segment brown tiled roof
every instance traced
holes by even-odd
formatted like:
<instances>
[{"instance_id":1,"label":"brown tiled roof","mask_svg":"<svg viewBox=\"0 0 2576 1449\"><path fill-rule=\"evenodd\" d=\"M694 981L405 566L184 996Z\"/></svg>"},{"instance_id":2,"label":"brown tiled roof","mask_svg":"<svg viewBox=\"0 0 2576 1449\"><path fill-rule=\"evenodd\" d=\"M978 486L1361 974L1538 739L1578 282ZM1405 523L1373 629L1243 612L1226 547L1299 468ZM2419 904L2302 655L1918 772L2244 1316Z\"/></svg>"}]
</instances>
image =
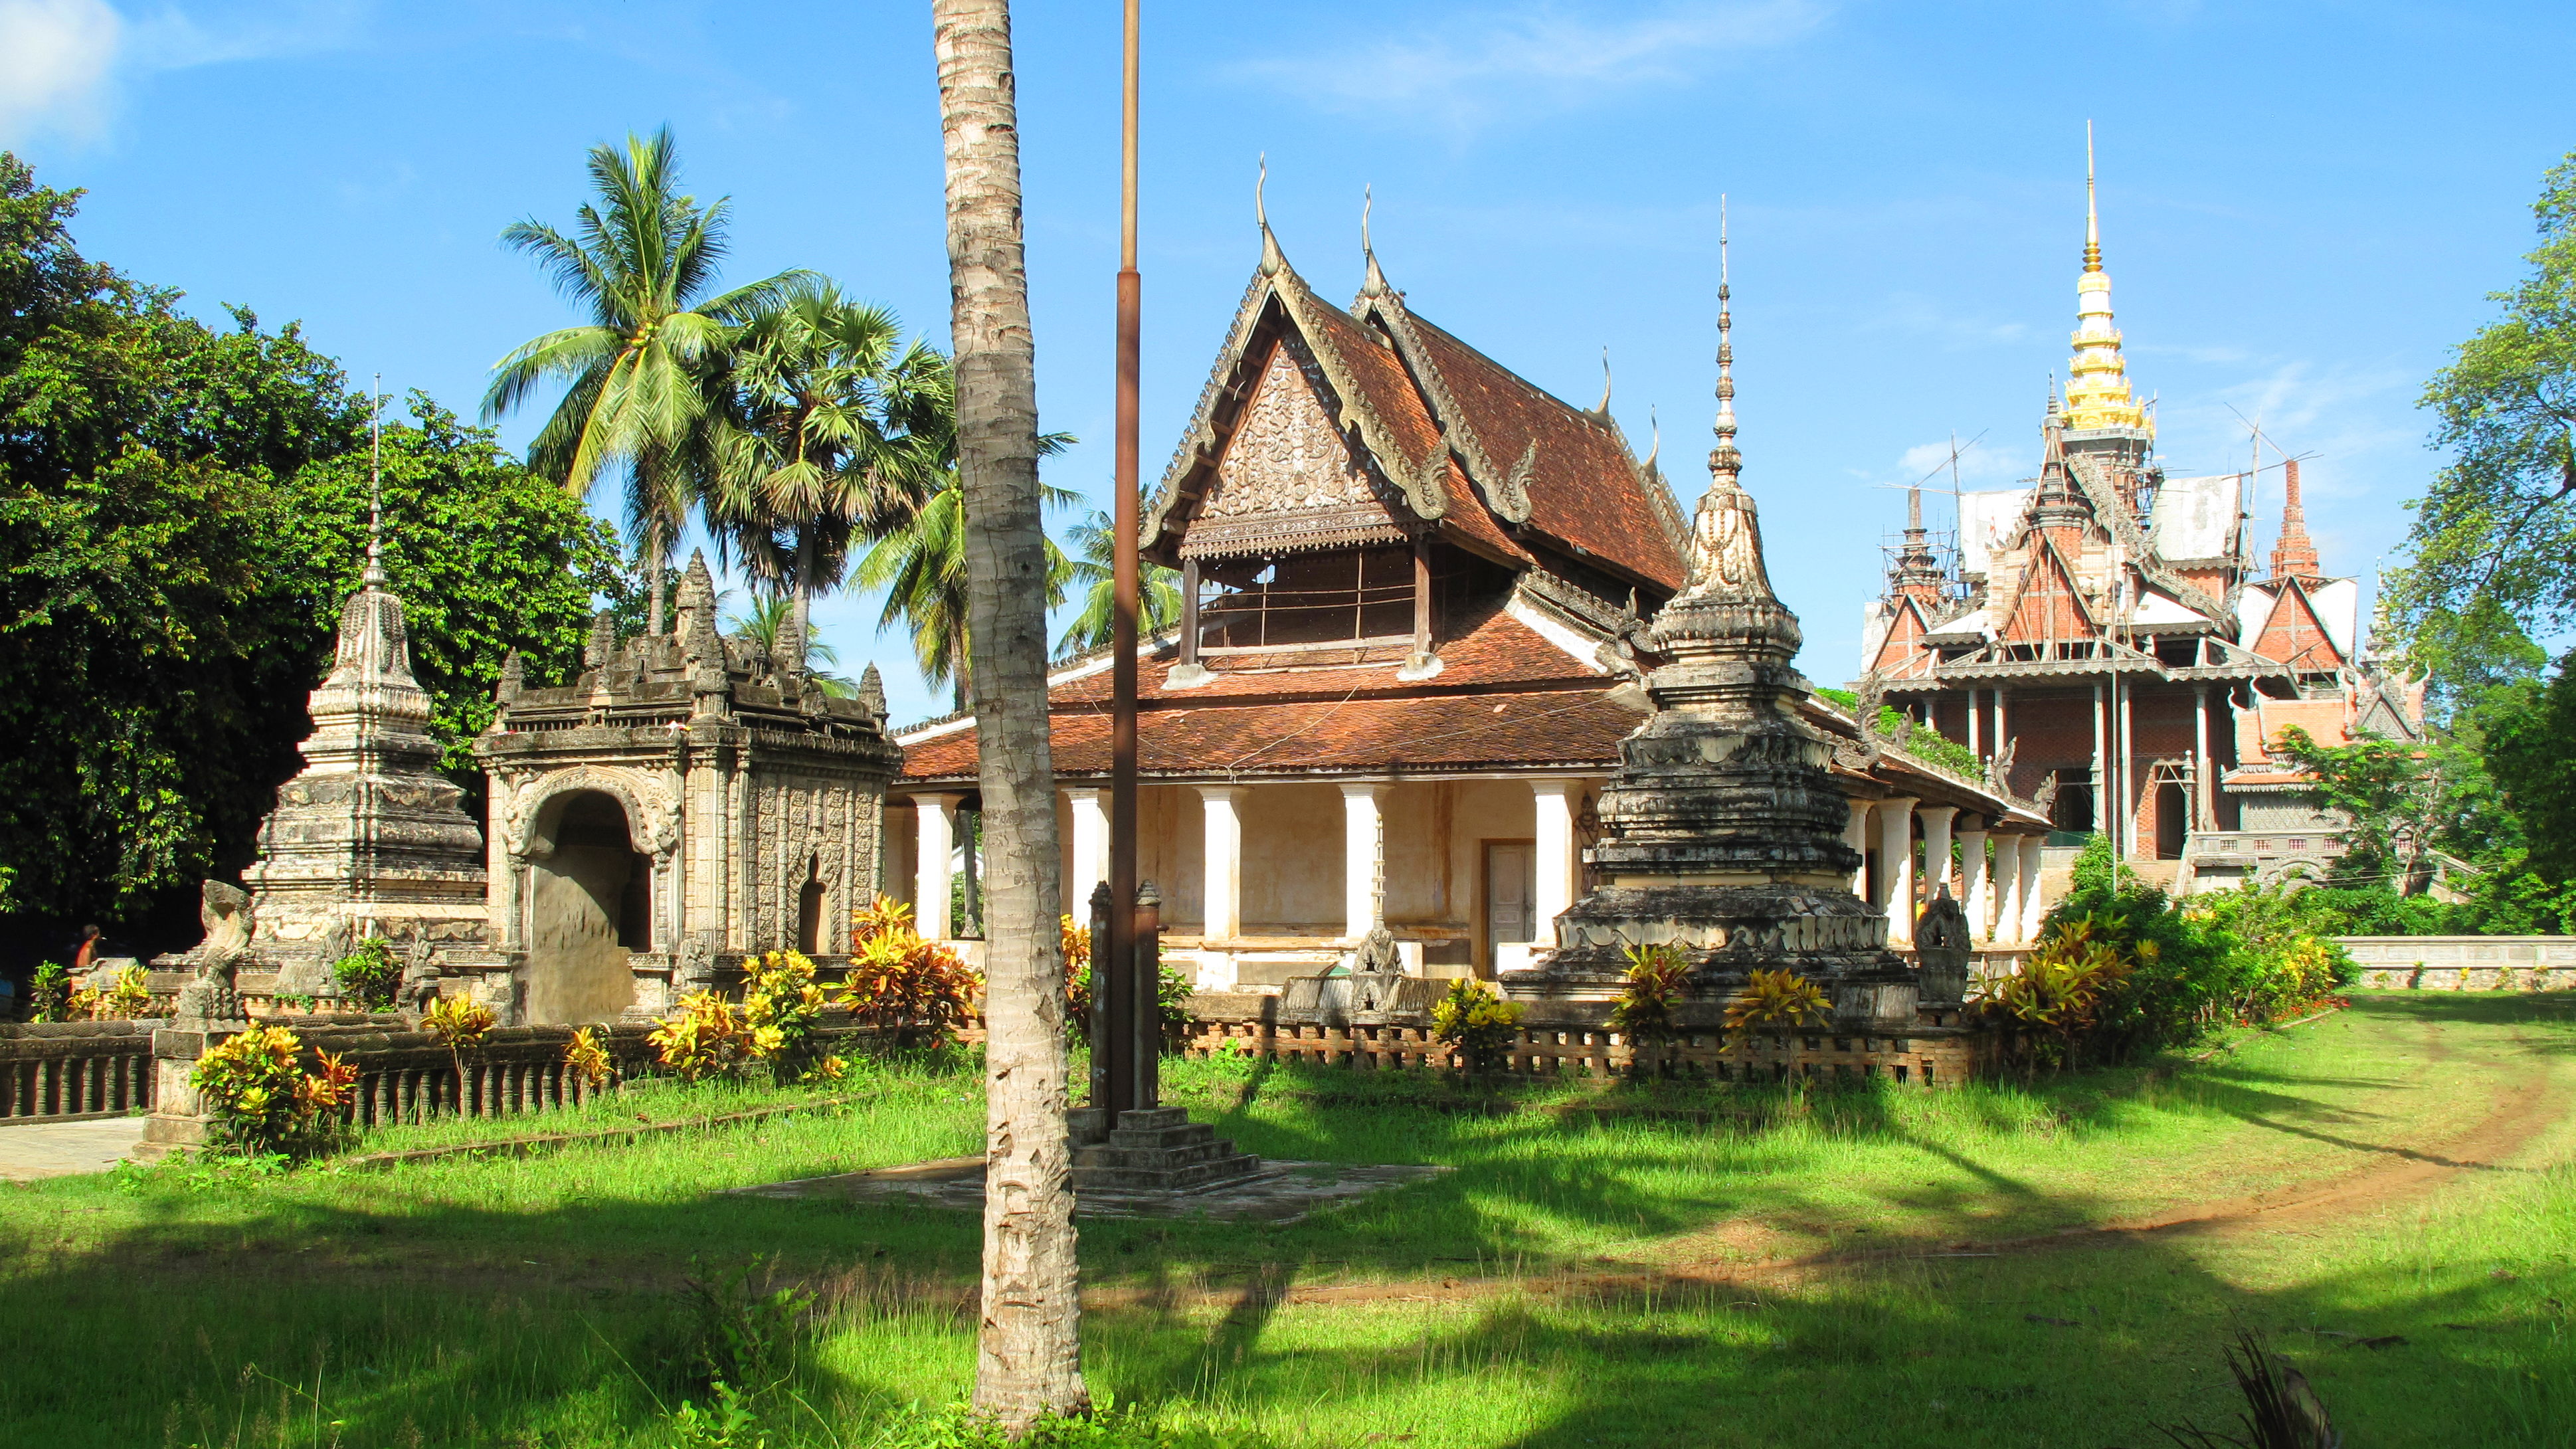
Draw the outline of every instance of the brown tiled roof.
<instances>
[{"instance_id":1,"label":"brown tiled roof","mask_svg":"<svg viewBox=\"0 0 2576 1449\"><path fill-rule=\"evenodd\" d=\"M1611 681L1591 678L1592 671L1497 607L1462 628L1461 636L1436 642L1443 672L1418 686L1396 681L1395 673L1411 650L1409 644L1365 652L1349 647L1321 647L1294 655L1294 668L1280 668L1284 660L1271 656L1225 656L1206 661L1218 670L1214 681L1186 690L1168 691L1164 679L1179 660L1170 645L1139 662L1139 700L1209 700L1345 694L1355 689L1373 692L1455 691L1480 687L1586 682L1604 689ZM1058 685L1049 692L1052 709L1109 707L1112 672L1105 668Z\"/></svg>"},{"instance_id":2,"label":"brown tiled roof","mask_svg":"<svg viewBox=\"0 0 2576 1449\"><path fill-rule=\"evenodd\" d=\"M1528 483L1531 528L1673 591L1685 585L1686 567L1662 525L1628 452L1608 423L1542 391L1446 331L1408 312L1430 359L1494 467L1509 471L1534 447L1533 475Z\"/></svg>"},{"instance_id":3,"label":"brown tiled roof","mask_svg":"<svg viewBox=\"0 0 2576 1449\"><path fill-rule=\"evenodd\" d=\"M1139 711L1140 770L1147 775L1218 776L1399 769L1440 770L1557 763L1606 766L1616 758L1618 741L1634 729L1642 716L1604 696L1597 686L1469 695L1366 695L1288 703L1231 703L1194 707L1172 700ZM1050 727L1055 770L1061 775L1106 774L1110 765L1110 718L1104 711L1055 712ZM910 747L903 778L908 781L972 777L976 769L976 732L970 727Z\"/></svg>"}]
</instances>

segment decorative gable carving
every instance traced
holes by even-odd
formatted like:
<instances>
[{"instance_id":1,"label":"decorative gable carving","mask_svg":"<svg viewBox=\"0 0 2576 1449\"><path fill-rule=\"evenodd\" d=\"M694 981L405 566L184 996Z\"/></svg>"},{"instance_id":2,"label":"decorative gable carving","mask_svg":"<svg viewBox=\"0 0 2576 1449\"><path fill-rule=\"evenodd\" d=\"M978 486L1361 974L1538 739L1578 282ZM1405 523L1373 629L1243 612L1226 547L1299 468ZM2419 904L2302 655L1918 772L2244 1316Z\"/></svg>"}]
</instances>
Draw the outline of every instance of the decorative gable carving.
<instances>
[{"instance_id":1,"label":"decorative gable carving","mask_svg":"<svg viewBox=\"0 0 2576 1449\"><path fill-rule=\"evenodd\" d=\"M1325 399L1332 391L1310 350L1291 332L1276 344L1218 462L1214 480L1186 528L1179 552L1185 557L1213 557L1314 549L1372 542L1401 542L1409 538L1396 489L1380 476L1333 421Z\"/></svg>"}]
</instances>

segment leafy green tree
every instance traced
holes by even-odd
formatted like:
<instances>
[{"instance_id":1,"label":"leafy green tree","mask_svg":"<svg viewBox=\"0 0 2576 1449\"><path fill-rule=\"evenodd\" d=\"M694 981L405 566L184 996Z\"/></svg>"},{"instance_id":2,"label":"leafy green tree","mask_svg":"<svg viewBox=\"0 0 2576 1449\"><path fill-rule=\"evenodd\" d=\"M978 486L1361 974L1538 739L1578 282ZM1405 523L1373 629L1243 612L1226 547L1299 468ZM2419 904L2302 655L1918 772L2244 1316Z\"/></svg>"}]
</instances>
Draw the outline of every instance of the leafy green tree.
<instances>
[{"instance_id":1,"label":"leafy green tree","mask_svg":"<svg viewBox=\"0 0 2576 1449\"><path fill-rule=\"evenodd\" d=\"M292 326L270 333L244 309L220 332L175 311L178 297L81 259L68 234L79 193L42 189L17 159L0 152L0 735L0 863L16 911L134 921L166 909L178 933L193 924L195 880L239 869L309 726L305 699L325 666L339 608L358 577L367 515L366 402ZM410 609L412 650L451 756L485 722L502 652L518 646L540 677L576 661L591 592L612 581L613 540L570 499L500 454L492 440L415 397L414 424L385 432L389 573Z\"/></svg>"},{"instance_id":2,"label":"leafy green tree","mask_svg":"<svg viewBox=\"0 0 2576 1449\"><path fill-rule=\"evenodd\" d=\"M2518 658L2525 673L2535 663L2528 636L2562 633L2576 621L2576 152L2546 174L2534 212L2542 242L2528 257L2532 270L2514 290L2494 295L2504 314L2475 333L2428 385L2421 403L2438 418L2430 441L2454 454L2422 501L2408 543L2413 558L2386 583L2392 615L2407 631L2419 656L2445 688L2473 687Z\"/></svg>"},{"instance_id":3,"label":"leafy green tree","mask_svg":"<svg viewBox=\"0 0 2576 1449\"><path fill-rule=\"evenodd\" d=\"M504 230L503 243L540 261L564 297L592 314L589 324L543 333L497 363L482 407L487 420L513 411L545 386L560 383L567 389L530 448L530 465L581 498L604 469L625 469L627 518L641 545L648 584L648 631L663 630L665 565L711 466L711 389L724 370L735 330L804 275L791 271L711 296L726 243L727 199L703 206L679 191L675 141L667 126L650 136L592 147L585 164L599 203L581 206L572 235L530 218Z\"/></svg>"},{"instance_id":4,"label":"leafy green tree","mask_svg":"<svg viewBox=\"0 0 2576 1449\"><path fill-rule=\"evenodd\" d=\"M2476 714L2486 742L2486 766L2520 824L2530 866L2548 881L2563 885L2576 880L2576 651L2569 652L2549 681L2526 680L2491 691Z\"/></svg>"},{"instance_id":5,"label":"leafy green tree","mask_svg":"<svg viewBox=\"0 0 2576 1449\"><path fill-rule=\"evenodd\" d=\"M1109 514L1096 510L1067 531L1075 550L1068 564L1068 582L1083 589L1081 609L1067 625L1055 652L1059 662L1108 645L1113 637L1115 524ZM1177 626L1182 615L1179 573L1140 559L1138 614L1139 638L1148 638Z\"/></svg>"}]
</instances>

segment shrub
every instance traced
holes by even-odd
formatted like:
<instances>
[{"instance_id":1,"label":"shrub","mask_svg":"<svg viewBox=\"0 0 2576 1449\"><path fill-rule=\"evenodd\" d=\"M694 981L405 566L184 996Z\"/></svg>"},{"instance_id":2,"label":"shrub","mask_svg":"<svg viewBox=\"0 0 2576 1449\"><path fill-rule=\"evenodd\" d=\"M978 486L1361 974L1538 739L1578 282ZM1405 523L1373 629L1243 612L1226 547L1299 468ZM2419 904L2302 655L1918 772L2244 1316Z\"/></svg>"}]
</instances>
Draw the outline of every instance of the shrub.
<instances>
[{"instance_id":1,"label":"shrub","mask_svg":"<svg viewBox=\"0 0 2576 1449\"><path fill-rule=\"evenodd\" d=\"M68 1019L71 990L67 965L57 962L45 962L38 967L31 978L31 992L32 1020L39 1022L60 1022Z\"/></svg>"},{"instance_id":2,"label":"shrub","mask_svg":"<svg viewBox=\"0 0 2576 1449\"><path fill-rule=\"evenodd\" d=\"M1467 1071L1480 1075L1499 1070L1507 1060L1525 1010L1520 1003L1506 1002L1481 981L1460 976L1433 1008L1433 1037L1453 1050L1462 1060Z\"/></svg>"},{"instance_id":3,"label":"shrub","mask_svg":"<svg viewBox=\"0 0 2576 1449\"><path fill-rule=\"evenodd\" d=\"M1778 971L1752 970L1745 985L1726 1004L1723 1020L1728 1035L1740 1039L1746 1033L1762 1027L1795 1027L1823 1019L1830 1014L1831 1002L1817 985L1795 972L1784 968Z\"/></svg>"},{"instance_id":4,"label":"shrub","mask_svg":"<svg viewBox=\"0 0 2576 1449\"><path fill-rule=\"evenodd\" d=\"M841 1003L849 1006L858 1022L892 1033L901 1045L936 1044L972 1019L981 979L953 952L915 931L908 907L881 896L873 906L857 914L850 972L842 987Z\"/></svg>"},{"instance_id":5,"label":"shrub","mask_svg":"<svg viewBox=\"0 0 2576 1449\"><path fill-rule=\"evenodd\" d=\"M837 1056L815 1056L812 1041L825 1005L825 990L814 982L815 965L798 951L772 952L747 967L742 1018L752 1038L752 1057L770 1062L776 1078L808 1083L840 1080L847 1072L847 1062Z\"/></svg>"},{"instance_id":6,"label":"shrub","mask_svg":"<svg viewBox=\"0 0 2576 1449\"><path fill-rule=\"evenodd\" d=\"M2097 1029L2102 1002L2128 980L2134 960L2156 961L2161 952L2154 941L2132 942L2125 957L2104 920L2088 917L2056 924L2014 974L1999 984L1989 997L1993 1011L2012 1020L2031 1034L2033 1062L2062 1067L2069 1063L2081 1043Z\"/></svg>"},{"instance_id":7,"label":"shrub","mask_svg":"<svg viewBox=\"0 0 2576 1449\"><path fill-rule=\"evenodd\" d=\"M576 1029L566 1046L564 1061L567 1073L587 1087L597 1089L606 1086L614 1074L614 1062L594 1027L584 1026Z\"/></svg>"},{"instance_id":8,"label":"shrub","mask_svg":"<svg viewBox=\"0 0 2576 1449\"><path fill-rule=\"evenodd\" d=\"M348 1101L356 1080L356 1069L331 1053L317 1053L317 1070L307 1072L301 1065L302 1043L292 1029L255 1025L207 1050L192 1068L190 1079L214 1118L216 1138L225 1145L265 1152L308 1150L323 1145L337 1132L339 1111Z\"/></svg>"},{"instance_id":9,"label":"shrub","mask_svg":"<svg viewBox=\"0 0 2576 1449\"><path fill-rule=\"evenodd\" d=\"M435 1035L454 1052L466 1046L479 1045L497 1023L497 1017L491 1008L466 996L442 996L422 1014L421 1027Z\"/></svg>"},{"instance_id":10,"label":"shrub","mask_svg":"<svg viewBox=\"0 0 2576 1449\"><path fill-rule=\"evenodd\" d=\"M1635 1040L1654 1042L1668 1041L1680 1032L1675 1015L1686 994L1688 970L1686 957L1679 947L1668 944L1630 946L1624 951L1631 964L1625 975L1622 995L1611 1014L1611 1025Z\"/></svg>"},{"instance_id":11,"label":"shrub","mask_svg":"<svg viewBox=\"0 0 2576 1449\"><path fill-rule=\"evenodd\" d=\"M740 1011L712 991L698 991L683 997L672 1015L662 1018L647 1038L663 1067L689 1083L737 1073L754 1056L752 1037Z\"/></svg>"},{"instance_id":12,"label":"shrub","mask_svg":"<svg viewBox=\"0 0 2576 1449\"><path fill-rule=\"evenodd\" d=\"M363 1010L371 1012L389 1010L393 1006L403 969L387 939L371 936L357 944L351 953L334 963L331 973L344 992Z\"/></svg>"},{"instance_id":13,"label":"shrub","mask_svg":"<svg viewBox=\"0 0 2576 1449\"><path fill-rule=\"evenodd\" d=\"M97 1020L134 1018L150 1014L155 1007L145 968L138 964L123 969L115 976L106 992L87 990L75 993L71 1001L78 1013Z\"/></svg>"}]
</instances>

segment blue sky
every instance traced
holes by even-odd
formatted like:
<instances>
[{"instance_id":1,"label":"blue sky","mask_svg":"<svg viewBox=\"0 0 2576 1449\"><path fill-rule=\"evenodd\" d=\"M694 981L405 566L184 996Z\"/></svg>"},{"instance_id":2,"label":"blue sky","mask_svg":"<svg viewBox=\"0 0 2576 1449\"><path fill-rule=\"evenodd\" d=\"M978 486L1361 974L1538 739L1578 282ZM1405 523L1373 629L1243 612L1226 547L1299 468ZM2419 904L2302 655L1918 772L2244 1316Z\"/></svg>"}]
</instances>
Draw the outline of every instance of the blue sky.
<instances>
[{"instance_id":1,"label":"blue sky","mask_svg":"<svg viewBox=\"0 0 2576 1449\"><path fill-rule=\"evenodd\" d=\"M1147 3L1144 212L1147 481L1179 435L1257 252L1250 202L1256 155L1270 156L1269 212L1293 262L1329 296L1356 288L1359 196L1373 184L1378 253L1415 308L1561 396L1591 404L1610 349L1616 412L1643 449L1654 409L1687 507L1708 445L1718 194L1731 195L1742 439L1781 591L1805 619L1811 676L1846 679L1904 483L1931 469L1952 435L1985 437L1966 460L1968 486L1998 486L2032 470L2047 376L2064 368L2082 226L2083 123L2098 126L2105 254L2138 388L2161 397L2163 460L2178 475L2241 467L2247 415L2308 462L2309 517L2332 569L2370 573L2395 547L2436 457L2424 449L2419 387L2519 272L2540 173L2576 143L2565 73L2576 8L2534 4L1831 4L1802 0L1520 4L1419 0L1257 6ZM493 359L568 315L534 271L493 239L517 217L569 218L588 144L670 122L695 191L735 202L734 280L809 265L945 342L939 155L926 3L720 6L670 0L146 5L139 0L0 0L0 133L50 184L90 188L77 234L86 252L149 280L305 327L352 370L471 411ZM1106 499L1116 225L1116 4L1028 0L1017 22L1032 276L1045 424L1083 437L1050 477ZM937 711L864 599L831 599L817 615L849 667L876 656L903 718Z\"/></svg>"}]
</instances>

